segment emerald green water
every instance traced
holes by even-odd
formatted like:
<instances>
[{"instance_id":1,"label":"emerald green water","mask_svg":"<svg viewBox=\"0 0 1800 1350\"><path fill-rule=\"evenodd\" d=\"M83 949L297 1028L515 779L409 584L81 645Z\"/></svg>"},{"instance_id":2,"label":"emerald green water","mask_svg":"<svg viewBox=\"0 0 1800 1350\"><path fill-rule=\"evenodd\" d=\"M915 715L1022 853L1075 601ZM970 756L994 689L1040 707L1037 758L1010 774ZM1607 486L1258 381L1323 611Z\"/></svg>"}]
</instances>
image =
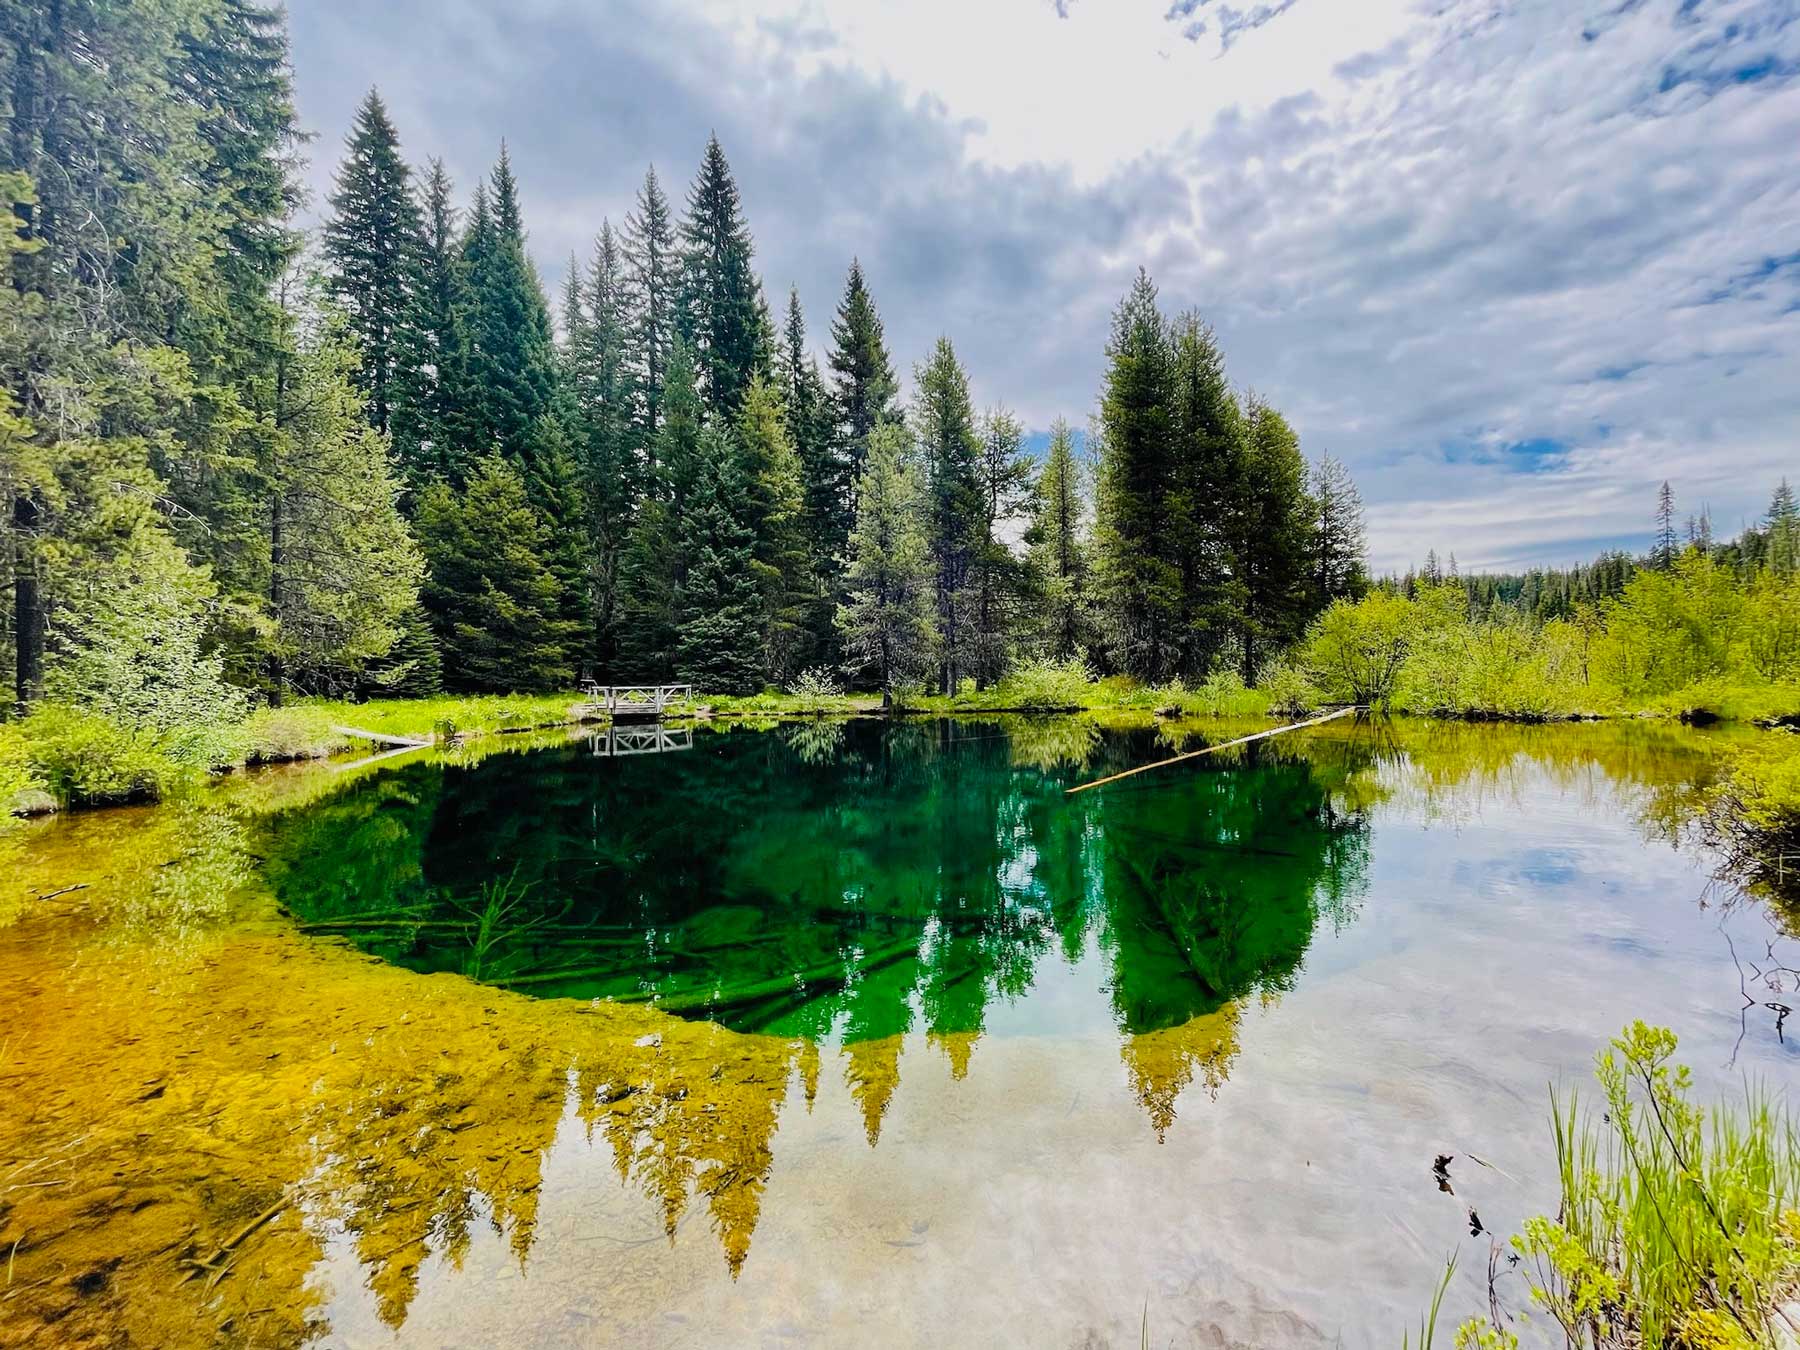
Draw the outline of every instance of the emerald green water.
<instances>
[{"instance_id":1,"label":"emerald green water","mask_svg":"<svg viewBox=\"0 0 1800 1350\"><path fill-rule=\"evenodd\" d=\"M1104 980L1089 1011L1127 1033L1165 1030L1253 993L1276 993L1292 984L1317 927L1350 923L1366 882L1368 823L1334 797L1334 785L1373 762L1373 743L1317 762L1264 744L1225 763L1200 762L1071 797L1064 789L1169 753L1151 728L1106 732L1089 722L838 722L700 734L689 749L608 758L605 736L559 749L492 758L469 770L419 763L376 778L272 826L267 851L276 894L313 932L340 934L390 961L424 972L447 971L537 995L638 1001L747 1032L862 1040L920 1028L939 1036L980 1032L995 1001L1030 1004L1040 965L1078 961L1091 941L1103 955Z\"/></svg>"}]
</instances>

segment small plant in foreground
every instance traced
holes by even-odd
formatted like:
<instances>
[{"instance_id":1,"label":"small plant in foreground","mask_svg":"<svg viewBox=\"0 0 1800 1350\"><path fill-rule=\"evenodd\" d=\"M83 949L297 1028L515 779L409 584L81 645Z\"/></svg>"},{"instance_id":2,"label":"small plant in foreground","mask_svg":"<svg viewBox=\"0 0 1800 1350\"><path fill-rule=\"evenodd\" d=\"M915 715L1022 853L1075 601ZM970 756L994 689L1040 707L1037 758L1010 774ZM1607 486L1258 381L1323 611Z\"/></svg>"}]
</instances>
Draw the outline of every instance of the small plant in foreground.
<instances>
[{"instance_id":1,"label":"small plant in foreground","mask_svg":"<svg viewBox=\"0 0 1800 1350\"><path fill-rule=\"evenodd\" d=\"M1671 1062L1678 1043L1672 1031L1635 1022L1598 1057L1596 1073L1606 1104L1598 1122L1573 1099L1552 1101L1562 1200L1556 1217L1533 1217L1512 1245L1531 1265L1532 1300L1558 1324L1571 1345L1723 1350L1776 1344L1776 1329L1796 1333L1796 1314L1783 1309L1800 1285L1800 1145L1791 1116L1761 1091L1747 1090L1743 1102L1706 1112L1691 1102L1689 1069ZM1506 1344L1480 1338L1500 1330L1477 1318L1459 1330L1458 1345Z\"/></svg>"}]
</instances>

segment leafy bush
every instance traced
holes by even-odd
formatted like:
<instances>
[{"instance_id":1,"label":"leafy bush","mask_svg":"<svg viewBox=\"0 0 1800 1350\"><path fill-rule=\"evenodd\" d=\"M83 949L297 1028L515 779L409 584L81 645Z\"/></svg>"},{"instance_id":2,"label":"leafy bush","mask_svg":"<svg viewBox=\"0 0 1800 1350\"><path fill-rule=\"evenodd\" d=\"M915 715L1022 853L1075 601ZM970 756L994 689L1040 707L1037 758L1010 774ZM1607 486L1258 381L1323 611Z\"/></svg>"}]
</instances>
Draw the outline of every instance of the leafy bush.
<instances>
[{"instance_id":1,"label":"leafy bush","mask_svg":"<svg viewBox=\"0 0 1800 1350\"><path fill-rule=\"evenodd\" d=\"M1357 601L1337 600L1316 620L1305 641L1302 657L1319 687L1333 701L1369 705L1387 705L1392 701L1417 631L1418 616L1412 601L1380 589Z\"/></svg>"},{"instance_id":2,"label":"leafy bush","mask_svg":"<svg viewBox=\"0 0 1800 1350\"><path fill-rule=\"evenodd\" d=\"M802 672L795 680L791 693L798 711L817 714L827 711L842 695L842 689L837 679L829 669L822 667L812 667Z\"/></svg>"},{"instance_id":3,"label":"leafy bush","mask_svg":"<svg viewBox=\"0 0 1800 1350\"><path fill-rule=\"evenodd\" d=\"M1322 701L1319 691L1303 668L1289 661L1281 661L1266 670L1259 679L1258 688L1269 699L1269 712L1285 716L1303 717L1314 711Z\"/></svg>"},{"instance_id":4,"label":"leafy bush","mask_svg":"<svg viewBox=\"0 0 1800 1350\"><path fill-rule=\"evenodd\" d=\"M34 799L46 793L46 787L31 763L25 738L16 724L0 724L0 829L4 827L14 813L22 813L37 803Z\"/></svg>"},{"instance_id":5,"label":"leafy bush","mask_svg":"<svg viewBox=\"0 0 1800 1350\"><path fill-rule=\"evenodd\" d=\"M148 731L131 728L101 715L57 704L45 704L9 729L9 735L17 737L24 750L7 752L16 763L21 757L31 778L64 806L100 804L159 798L196 777L202 766L175 758L167 738Z\"/></svg>"},{"instance_id":6,"label":"leafy bush","mask_svg":"<svg viewBox=\"0 0 1800 1350\"><path fill-rule=\"evenodd\" d=\"M1091 670L1080 657L1060 662L1046 659L1024 663L1014 668L996 687L992 701L997 704L1026 710L1079 708L1093 705L1095 692Z\"/></svg>"}]
</instances>

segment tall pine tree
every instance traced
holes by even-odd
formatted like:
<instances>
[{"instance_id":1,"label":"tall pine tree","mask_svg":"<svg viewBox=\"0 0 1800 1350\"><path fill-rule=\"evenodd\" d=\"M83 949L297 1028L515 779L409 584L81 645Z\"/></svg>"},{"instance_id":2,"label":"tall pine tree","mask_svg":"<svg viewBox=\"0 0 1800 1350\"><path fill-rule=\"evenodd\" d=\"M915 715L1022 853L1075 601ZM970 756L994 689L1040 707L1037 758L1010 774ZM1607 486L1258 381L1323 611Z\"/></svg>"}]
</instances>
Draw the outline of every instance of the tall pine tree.
<instances>
[{"instance_id":1,"label":"tall pine tree","mask_svg":"<svg viewBox=\"0 0 1800 1350\"><path fill-rule=\"evenodd\" d=\"M971 672L985 686L1000 680L1012 658L1030 599L1032 571L1006 540L1003 533L1026 516L1033 495L1034 473L1030 459L1022 452L1024 431L1012 413L998 407L983 417L976 473L980 505L975 550L971 563L971 587L974 597L975 640L971 645Z\"/></svg>"},{"instance_id":2,"label":"tall pine tree","mask_svg":"<svg viewBox=\"0 0 1800 1350\"><path fill-rule=\"evenodd\" d=\"M912 422L924 471L927 497L926 529L935 581L936 622L940 640L940 680L943 693L953 693L962 676L974 674L979 634L972 577L976 557L984 541L983 501L978 475L979 446L967 377L947 336L938 338L930 358L915 370L915 395Z\"/></svg>"},{"instance_id":3,"label":"tall pine tree","mask_svg":"<svg viewBox=\"0 0 1800 1350\"><path fill-rule=\"evenodd\" d=\"M400 153L397 134L377 90L371 89L358 109L330 198L331 214L324 227L324 251L330 263L332 288L343 306L360 350L357 382L364 394L368 419L377 430L388 432L396 393L397 368L406 348L399 331L410 310L412 288L419 275L423 242L420 212L409 182L409 170Z\"/></svg>"},{"instance_id":4,"label":"tall pine tree","mask_svg":"<svg viewBox=\"0 0 1800 1350\"><path fill-rule=\"evenodd\" d=\"M1112 646L1118 668L1142 679L1159 682L1174 673L1181 655L1181 576L1167 531L1170 501L1178 486L1173 415L1173 359L1167 326L1158 308L1156 288L1142 269L1114 315L1099 420L1102 436L1096 529L1101 581L1113 629Z\"/></svg>"},{"instance_id":5,"label":"tall pine tree","mask_svg":"<svg viewBox=\"0 0 1800 1350\"><path fill-rule=\"evenodd\" d=\"M675 337L680 278L670 207L653 167L649 168L639 190L635 208L625 219L623 245L626 305L626 367L632 404L632 441L646 471L654 468L654 440L662 425L662 396Z\"/></svg>"},{"instance_id":6,"label":"tall pine tree","mask_svg":"<svg viewBox=\"0 0 1800 1350\"><path fill-rule=\"evenodd\" d=\"M777 364L777 380L784 405L787 432L799 462L803 499L801 528L810 560L813 596L807 622L816 656L824 664L835 664L836 649L835 609L844 562L847 512L851 497L848 467L835 438L830 399L815 361L806 351L806 330L797 290L791 288Z\"/></svg>"},{"instance_id":7,"label":"tall pine tree","mask_svg":"<svg viewBox=\"0 0 1800 1350\"><path fill-rule=\"evenodd\" d=\"M408 307L400 332L400 354L395 377L396 396L391 421L393 448L412 502L427 483L439 478L461 483L469 467L467 456L474 441L467 404L469 353L466 320L469 303L450 180L440 159L431 160L425 182L420 243L414 258L415 274L408 288Z\"/></svg>"},{"instance_id":8,"label":"tall pine tree","mask_svg":"<svg viewBox=\"0 0 1800 1350\"><path fill-rule=\"evenodd\" d=\"M1339 598L1359 598L1367 586L1363 509L1360 495L1344 463L1326 452L1312 469L1311 495L1315 506L1311 568L1314 588L1313 607L1318 612Z\"/></svg>"},{"instance_id":9,"label":"tall pine tree","mask_svg":"<svg viewBox=\"0 0 1800 1350\"><path fill-rule=\"evenodd\" d=\"M505 147L489 178L487 193L479 195L463 251L467 282L466 332L469 344L467 403L472 438L481 453L498 452L527 465L538 420L550 411L556 390L557 363L548 308L537 273L527 254L517 185Z\"/></svg>"},{"instance_id":10,"label":"tall pine tree","mask_svg":"<svg viewBox=\"0 0 1800 1350\"><path fill-rule=\"evenodd\" d=\"M1245 468L1243 416L1225 375L1221 353L1211 329L1190 313L1178 320L1173 337L1172 359L1174 443L1173 490L1167 502L1164 533L1178 577L1178 669L1187 674L1204 674L1223 649L1249 596L1236 552L1246 533L1246 501L1249 490Z\"/></svg>"},{"instance_id":11,"label":"tall pine tree","mask_svg":"<svg viewBox=\"0 0 1800 1350\"><path fill-rule=\"evenodd\" d=\"M772 354L766 308L753 267L753 246L742 212L738 190L718 140L709 138L703 161L689 194L687 209L681 225L681 285L678 323L695 356L703 396L712 419L726 424L734 416L750 380L768 371Z\"/></svg>"},{"instance_id":12,"label":"tall pine tree","mask_svg":"<svg viewBox=\"0 0 1800 1350\"><path fill-rule=\"evenodd\" d=\"M679 677L703 689L730 695L752 693L761 683L765 633L765 604L754 564L756 537L748 516L748 490L742 458L729 433L711 425L701 432L694 475L681 518L688 562L678 588L675 666Z\"/></svg>"},{"instance_id":13,"label":"tall pine tree","mask_svg":"<svg viewBox=\"0 0 1800 1350\"><path fill-rule=\"evenodd\" d=\"M851 668L872 678L882 694L884 709L892 706L894 693L929 675L935 658L935 606L931 556L925 528L925 495L903 425L884 420L871 434L865 464L857 484L855 525L852 535L846 599L837 614Z\"/></svg>"},{"instance_id":14,"label":"tall pine tree","mask_svg":"<svg viewBox=\"0 0 1800 1350\"><path fill-rule=\"evenodd\" d=\"M754 539L752 564L762 595L762 659L768 679L783 685L813 660L813 635L808 626L814 594L814 578L806 541L800 462L788 433L781 399L773 385L758 376L745 391L735 430L742 450L749 519Z\"/></svg>"},{"instance_id":15,"label":"tall pine tree","mask_svg":"<svg viewBox=\"0 0 1800 1350\"><path fill-rule=\"evenodd\" d=\"M868 290L859 260L853 260L832 327L833 345L827 360L832 374L839 449L851 482L860 475L869 437L880 422L898 417L898 387L885 343L881 320ZM842 523L847 536L852 503L844 501Z\"/></svg>"},{"instance_id":16,"label":"tall pine tree","mask_svg":"<svg viewBox=\"0 0 1800 1350\"><path fill-rule=\"evenodd\" d=\"M1026 536L1039 606L1041 650L1053 660L1065 661L1080 655L1090 643L1088 550L1084 526L1085 510L1072 432L1066 421L1059 419L1053 426L1042 469L1036 485L1033 522Z\"/></svg>"},{"instance_id":17,"label":"tall pine tree","mask_svg":"<svg viewBox=\"0 0 1800 1350\"><path fill-rule=\"evenodd\" d=\"M1244 496L1235 561L1244 597L1237 621L1242 676L1246 684L1253 683L1261 661L1297 640L1316 611L1310 564L1315 550L1314 519L1316 507L1307 490L1307 466L1292 428L1281 414L1267 404L1252 399L1245 411Z\"/></svg>"}]
</instances>

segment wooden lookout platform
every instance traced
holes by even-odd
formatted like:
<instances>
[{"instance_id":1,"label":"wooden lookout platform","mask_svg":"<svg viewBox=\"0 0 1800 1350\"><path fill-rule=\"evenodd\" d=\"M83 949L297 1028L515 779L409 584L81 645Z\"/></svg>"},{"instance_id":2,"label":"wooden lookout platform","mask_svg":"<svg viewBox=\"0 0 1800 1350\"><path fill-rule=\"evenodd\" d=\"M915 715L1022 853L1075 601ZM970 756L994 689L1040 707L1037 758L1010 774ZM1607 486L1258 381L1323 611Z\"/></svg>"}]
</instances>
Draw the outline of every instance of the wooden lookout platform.
<instances>
[{"instance_id":1,"label":"wooden lookout platform","mask_svg":"<svg viewBox=\"0 0 1800 1350\"><path fill-rule=\"evenodd\" d=\"M693 691L690 684L675 684L648 686L612 686L589 682L583 685L584 702L576 706L574 712L577 719L596 717L604 713L614 721L660 721L669 708L691 700Z\"/></svg>"}]
</instances>

